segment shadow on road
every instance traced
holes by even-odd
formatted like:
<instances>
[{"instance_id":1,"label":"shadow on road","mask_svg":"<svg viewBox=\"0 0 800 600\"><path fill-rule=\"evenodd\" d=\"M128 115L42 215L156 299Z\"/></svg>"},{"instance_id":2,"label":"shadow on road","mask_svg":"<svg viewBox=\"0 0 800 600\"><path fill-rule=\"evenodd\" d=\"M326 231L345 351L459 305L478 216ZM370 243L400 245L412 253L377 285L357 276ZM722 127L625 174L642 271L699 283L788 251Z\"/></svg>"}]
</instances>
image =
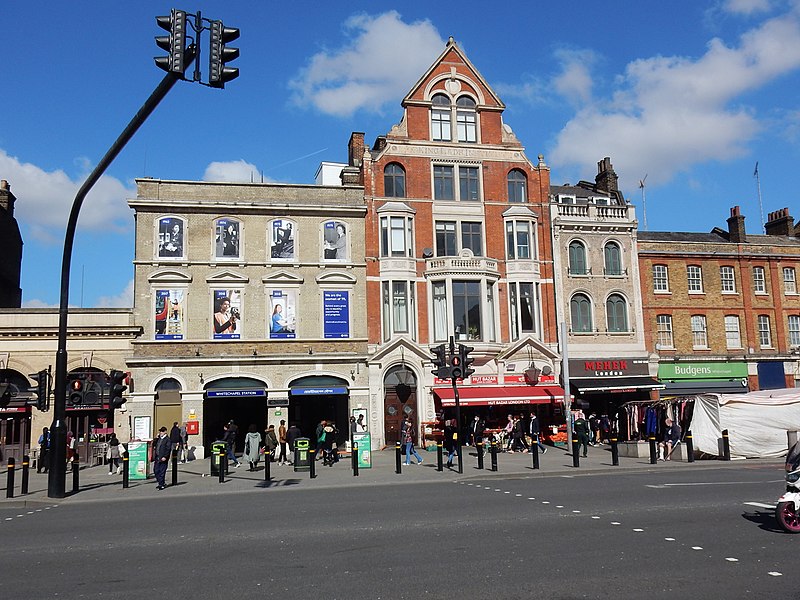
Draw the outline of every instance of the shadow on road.
<instances>
[{"instance_id":1,"label":"shadow on road","mask_svg":"<svg viewBox=\"0 0 800 600\"><path fill-rule=\"evenodd\" d=\"M764 510L766 511L744 512L742 516L747 520L758 525L760 529L767 531L779 533L783 533L783 530L778 526L773 512Z\"/></svg>"}]
</instances>

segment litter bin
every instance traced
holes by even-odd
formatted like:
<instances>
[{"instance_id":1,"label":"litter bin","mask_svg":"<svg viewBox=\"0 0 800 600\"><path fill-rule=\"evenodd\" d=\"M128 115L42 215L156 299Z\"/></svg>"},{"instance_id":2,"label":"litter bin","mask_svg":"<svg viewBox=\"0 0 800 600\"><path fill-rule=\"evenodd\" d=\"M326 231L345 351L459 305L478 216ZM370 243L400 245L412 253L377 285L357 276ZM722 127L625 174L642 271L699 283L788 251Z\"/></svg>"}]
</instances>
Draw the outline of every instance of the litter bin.
<instances>
[{"instance_id":1,"label":"litter bin","mask_svg":"<svg viewBox=\"0 0 800 600\"><path fill-rule=\"evenodd\" d=\"M309 455L310 442L310 438L298 438L294 440L294 452L293 463L295 472L302 471L306 471L310 470L310 453Z\"/></svg>"},{"instance_id":2,"label":"litter bin","mask_svg":"<svg viewBox=\"0 0 800 600\"><path fill-rule=\"evenodd\" d=\"M211 476L219 476L220 464L220 451L227 452L227 441L218 440L211 444Z\"/></svg>"}]
</instances>

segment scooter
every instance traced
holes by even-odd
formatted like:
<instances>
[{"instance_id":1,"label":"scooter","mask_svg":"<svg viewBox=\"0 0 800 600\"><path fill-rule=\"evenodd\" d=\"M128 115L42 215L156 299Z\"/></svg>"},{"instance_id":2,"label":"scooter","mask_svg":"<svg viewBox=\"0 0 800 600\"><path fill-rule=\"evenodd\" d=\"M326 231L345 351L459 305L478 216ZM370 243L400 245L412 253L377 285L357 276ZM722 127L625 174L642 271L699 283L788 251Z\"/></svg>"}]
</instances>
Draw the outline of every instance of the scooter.
<instances>
[{"instance_id":1,"label":"scooter","mask_svg":"<svg viewBox=\"0 0 800 600\"><path fill-rule=\"evenodd\" d=\"M793 446L787 457L785 466L786 492L778 501L775 511L776 519L783 530L789 533L800 533L800 441Z\"/></svg>"}]
</instances>

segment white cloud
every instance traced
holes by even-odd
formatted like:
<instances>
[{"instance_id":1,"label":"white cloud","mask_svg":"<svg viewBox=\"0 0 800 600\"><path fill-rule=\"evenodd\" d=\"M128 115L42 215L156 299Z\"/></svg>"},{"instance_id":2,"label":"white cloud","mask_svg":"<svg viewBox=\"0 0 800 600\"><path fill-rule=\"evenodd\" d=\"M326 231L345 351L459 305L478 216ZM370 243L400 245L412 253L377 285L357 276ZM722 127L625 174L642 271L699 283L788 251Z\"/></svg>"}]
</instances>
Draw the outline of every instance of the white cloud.
<instances>
[{"instance_id":1,"label":"white cloud","mask_svg":"<svg viewBox=\"0 0 800 600\"><path fill-rule=\"evenodd\" d=\"M134 284L133 280L130 280L123 291L118 296L102 296L97 300L96 307L99 308L129 308L133 306Z\"/></svg>"},{"instance_id":2,"label":"white cloud","mask_svg":"<svg viewBox=\"0 0 800 600\"><path fill-rule=\"evenodd\" d=\"M73 181L62 169L49 172L33 164L23 162L0 149L0 175L11 184L11 190L16 197L15 215L19 221L29 226L33 238L49 243L63 241L63 234L75 196L84 181L83 175L79 181ZM104 175L95 185L83 202L78 221L79 227L92 230L125 229L131 227L133 222L132 213L126 200L135 195L135 190L126 187L120 180ZM82 160L85 175L89 174L92 166Z\"/></svg>"},{"instance_id":3,"label":"white cloud","mask_svg":"<svg viewBox=\"0 0 800 600\"><path fill-rule=\"evenodd\" d=\"M649 173L652 184L668 182L675 174L697 163L732 159L742 155L761 128L756 113L740 104L739 97L757 90L777 77L800 68L800 23L795 12L769 20L742 35L737 46L729 48L719 39L711 40L704 55L696 59L681 57L657 57L637 60L629 64L612 97L579 110L558 135L556 146L548 157L551 163L560 165L594 165L602 156L611 156L618 169L632 179Z\"/></svg>"},{"instance_id":4,"label":"white cloud","mask_svg":"<svg viewBox=\"0 0 800 600\"><path fill-rule=\"evenodd\" d=\"M562 69L560 74L553 79L553 88L571 104L586 104L591 101L593 82L590 73L590 68L597 61L594 52L587 50L558 50L555 57L561 64Z\"/></svg>"},{"instance_id":5,"label":"white cloud","mask_svg":"<svg viewBox=\"0 0 800 600\"><path fill-rule=\"evenodd\" d=\"M261 174L256 166L241 159L237 161L219 162L213 162L208 165L203 176L203 181L212 182L247 183L261 181Z\"/></svg>"},{"instance_id":6,"label":"white cloud","mask_svg":"<svg viewBox=\"0 0 800 600\"><path fill-rule=\"evenodd\" d=\"M311 105L321 112L338 116L348 116L360 109L377 112L388 102L397 102L397 97L403 97L443 50L444 44L435 27L427 20L406 24L395 10L374 17L363 14L353 16L345 22L344 29L351 39L347 45L335 50L324 50L314 55L309 62L288 85L294 92L291 100L300 106Z\"/></svg>"},{"instance_id":7,"label":"white cloud","mask_svg":"<svg viewBox=\"0 0 800 600\"><path fill-rule=\"evenodd\" d=\"M22 302L22 308L59 308L59 304L50 304L44 301L37 299L27 300Z\"/></svg>"},{"instance_id":8,"label":"white cloud","mask_svg":"<svg viewBox=\"0 0 800 600\"><path fill-rule=\"evenodd\" d=\"M762 12L765 12L771 9L771 0L724 0L722 3L722 10L731 13L741 15L749 15Z\"/></svg>"}]
</instances>

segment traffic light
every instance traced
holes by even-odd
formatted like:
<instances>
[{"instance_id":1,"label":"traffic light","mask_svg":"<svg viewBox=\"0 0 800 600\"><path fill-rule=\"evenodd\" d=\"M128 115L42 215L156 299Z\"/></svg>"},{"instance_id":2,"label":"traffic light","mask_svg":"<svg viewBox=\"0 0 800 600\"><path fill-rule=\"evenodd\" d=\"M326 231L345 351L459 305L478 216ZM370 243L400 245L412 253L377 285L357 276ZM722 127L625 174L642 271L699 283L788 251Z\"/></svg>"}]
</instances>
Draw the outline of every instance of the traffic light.
<instances>
[{"instance_id":1,"label":"traffic light","mask_svg":"<svg viewBox=\"0 0 800 600\"><path fill-rule=\"evenodd\" d=\"M445 379L449 378L449 368L447 364L446 349L445 344L441 344L433 347L430 350L433 356L433 368L431 372L437 377L441 379Z\"/></svg>"},{"instance_id":2,"label":"traffic light","mask_svg":"<svg viewBox=\"0 0 800 600\"><path fill-rule=\"evenodd\" d=\"M71 374L69 379L67 405L70 406L80 406L84 404L84 395L86 386L85 375L83 374Z\"/></svg>"},{"instance_id":3,"label":"traffic light","mask_svg":"<svg viewBox=\"0 0 800 600\"><path fill-rule=\"evenodd\" d=\"M49 373L47 369L44 369L36 373L28 375L29 377L37 382L37 385L29 390L37 394L36 408L40 411L48 411L50 406L49 399Z\"/></svg>"},{"instance_id":4,"label":"traffic light","mask_svg":"<svg viewBox=\"0 0 800 600\"><path fill-rule=\"evenodd\" d=\"M126 400L123 396L123 392L128 388L123 383L127 376L127 373L119 370L111 370L109 376L109 408L119 408L124 404Z\"/></svg>"},{"instance_id":5,"label":"traffic light","mask_svg":"<svg viewBox=\"0 0 800 600\"><path fill-rule=\"evenodd\" d=\"M162 16L156 17L158 26L169 32L170 36L159 36L155 38L158 46L167 51L169 55L155 58L155 64L165 71L183 75L188 65L186 48L187 36L187 12L173 8L170 16Z\"/></svg>"},{"instance_id":6,"label":"traffic light","mask_svg":"<svg viewBox=\"0 0 800 600\"><path fill-rule=\"evenodd\" d=\"M460 359L460 363L462 374L462 379L465 379L475 372L475 370L469 366L474 362L474 359L468 355L475 349L471 347L461 344L458 345Z\"/></svg>"},{"instance_id":7,"label":"traffic light","mask_svg":"<svg viewBox=\"0 0 800 600\"><path fill-rule=\"evenodd\" d=\"M465 377L463 375L462 362L460 354L453 353L450 358L450 377L453 379L462 379Z\"/></svg>"},{"instance_id":8,"label":"traffic light","mask_svg":"<svg viewBox=\"0 0 800 600\"><path fill-rule=\"evenodd\" d=\"M226 44L239 38L240 33L238 28L225 27L222 21L216 20L210 23L209 71L209 87L224 88L225 83L239 77L239 68L225 66L227 62L234 60L239 57L240 53L238 48L227 47Z\"/></svg>"}]
</instances>

